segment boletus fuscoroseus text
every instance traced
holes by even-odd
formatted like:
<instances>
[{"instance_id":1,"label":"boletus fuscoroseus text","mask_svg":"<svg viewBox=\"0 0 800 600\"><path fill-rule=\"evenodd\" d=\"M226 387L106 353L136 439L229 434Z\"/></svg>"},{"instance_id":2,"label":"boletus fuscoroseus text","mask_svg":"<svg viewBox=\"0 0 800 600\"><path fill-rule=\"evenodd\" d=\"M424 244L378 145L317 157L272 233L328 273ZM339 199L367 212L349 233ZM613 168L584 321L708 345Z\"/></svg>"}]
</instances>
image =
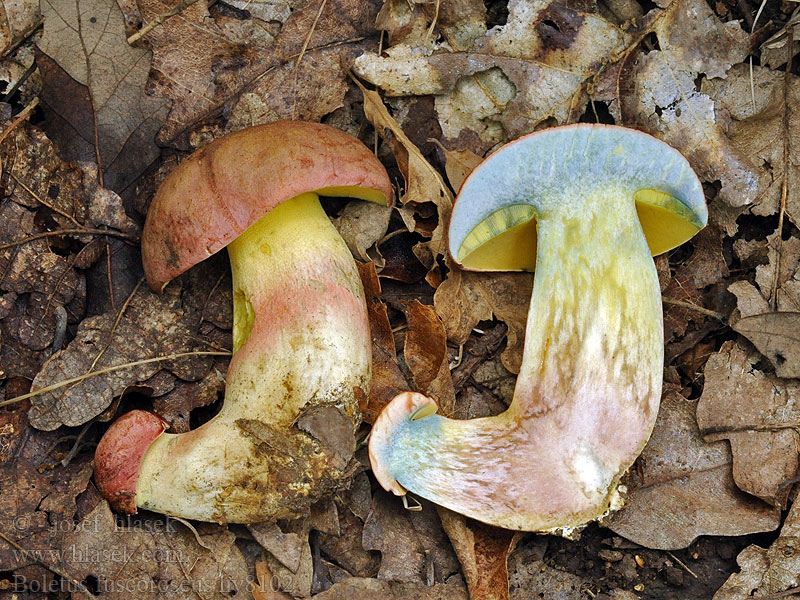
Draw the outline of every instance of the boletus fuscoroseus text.
<instances>
[{"instance_id":1,"label":"boletus fuscoroseus text","mask_svg":"<svg viewBox=\"0 0 800 600\"><path fill-rule=\"evenodd\" d=\"M233 355L226 378L226 392L221 412L199 428L183 434L164 433L165 423L154 413L138 410L124 414L111 426L96 449L95 476L100 491L119 510L136 513L136 506L170 515L209 521L246 523L297 516L343 477L348 457L325 446L325 431L344 431L353 437L360 421L359 401L367 398L371 374L371 343L364 294L353 257L319 203L318 195L351 197L389 205L393 193L385 168L360 141L332 127L314 123L278 122L224 135L184 160L161 185L148 212L142 243L144 270L150 286L159 293L170 280L227 245L232 271L234 308ZM308 418L317 418L316 437L303 426Z\"/></svg>"},{"instance_id":2,"label":"boletus fuscoroseus text","mask_svg":"<svg viewBox=\"0 0 800 600\"><path fill-rule=\"evenodd\" d=\"M549 129L522 137L492 154L471 173L458 193L449 230L449 250L454 260L466 270L535 270L522 362L511 405L499 416L457 421L437 415L435 401L417 393L401 393L386 406L373 426L368 449L374 473L383 487L401 496L408 491L480 521L513 530L569 532L620 506L620 479L646 445L656 419L662 387L663 333L660 287L652 257L684 243L707 223L707 211L701 184L682 154L649 135L622 127L583 124Z\"/></svg>"}]
</instances>

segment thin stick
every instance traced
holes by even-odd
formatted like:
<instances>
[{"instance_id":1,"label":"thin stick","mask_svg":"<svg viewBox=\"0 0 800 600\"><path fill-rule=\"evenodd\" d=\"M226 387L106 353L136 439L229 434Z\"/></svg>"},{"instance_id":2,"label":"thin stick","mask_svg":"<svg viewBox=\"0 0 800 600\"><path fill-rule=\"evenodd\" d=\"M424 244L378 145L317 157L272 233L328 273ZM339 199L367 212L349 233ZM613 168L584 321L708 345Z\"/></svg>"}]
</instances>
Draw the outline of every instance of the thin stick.
<instances>
[{"instance_id":1,"label":"thin stick","mask_svg":"<svg viewBox=\"0 0 800 600\"><path fill-rule=\"evenodd\" d=\"M46 393L68 386L91 377L121 370L138 366L193 356L231 356L231 352L207 351L194 351L192 352L186 352L140 360L113 366L107 367L62 381L11 399L0 402L0 407L9 405Z\"/></svg>"},{"instance_id":2,"label":"thin stick","mask_svg":"<svg viewBox=\"0 0 800 600\"><path fill-rule=\"evenodd\" d=\"M694 572L682 561L670 551L665 552L683 568L696 579L699 579L698 575Z\"/></svg>"},{"instance_id":3,"label":"thin stick","mask_svg":"<svg viewBox=\"0 0 800 600\"><path fill-rule=\"evenodd\" d=\"M39 103L39 98L35 97L17 116L16 118L6 129L0 136L0 143L2 143L5 139L20 123L26 119Z\"/></svg>"},{"instance_id":4,"label":"thin stick","mask_svg":"<svg viewBox=\"0 0 800 600\"><path fill-rule=\"evenodd\" d=\"M789 183L790 172L789 167L790 145L790 118L791 110L789 104L789 94L793 57L793 33L794 27L790 24L787 28L787 63L784 78L783 93L784 109L782 122L783 126L783 175L776 245L777 260L773 276L772 288L770 294L770 307L772 311L777 311L777 295L781 268L782 237Z\"/></svg>"},{"instance_id":5,"label":"thin stick","mask_svg":"<svg viewBox=\"0 0 800 600\"><path fill-rule=\"evenodd\" d=\"M116 330L127 308L143 283L144 279L140 278L119 311L115 320L109 332L108 342L97 355L89 367L90 370L95 368L100 359L109 348L111 347Z\"/></svg>"},{"instance_id":6,"label":"thin stick","mask_svg":"<svg viewBox=\"0 0 800 600\"><path fill-rule=\"evenodd\" d=\"M137 32L130 36L127 40L128 44L132 45L146 35L155 28L171 17L178 14L199 0L182 0L177 6L164 13L158 15L149 23Z\"/></svg>"},{"instance_id":7,"label":"thin stick","mask_svg":"<svg viewBox=\"0 0 800 600\"><path fill-rule=\"evenodd\" d=\"M85 594L88 598L95 598L84 585L72 577L65 571L54 565L47 564L37 557L36 554L24 548L5 534L0 531L0 539L2 539L17 550L22 553L30 560L44 567L55 574L70 582L78 592Z\"/></svg>"},{"instance_id":8,"label":"thin stick","mask_svg":"<svg viewBox=\"0 0 800 600\"><path fill-rule=\"evenodd\" d=\"M72 215L45 201L12 172L11 177L31 196L38 202L44 206L66 218L78 227L82 227L82 224L75 219Z\"/></svg>"},{"instance_id":9,"label":"thin stick","mask_svg":"<svg viewBox=\"0 0 800 600\"><path fill-rule=\"evenodd\" d=\"M127 233L110 230L87 228L82 228L78 229L61 229L53 231L40 233L29 236L23 239L17 240L0 245L0 250L6 249L45 238L63 235L107 235L126 239L137 242L140 240L137 237Z\"/></svg>"},{"instance_id":10,"label":"thin stick","mask_svg":"<svg viewBox=\"0 0 800 600\"><path fill-rule=\"evenodd\" d=\"M327 0L322 0L318 11L303 44L292 71L294 98L292 109L292 117L296 119L295 112L296 111L298 68L306 52L312 36L318 23L327 2Z\"/></svg>"},{"instance_id":11,"label":"thin stick","mask_svg":"<svg viewBox=\"0 0 800 600\"><path fill-rule=\"evenodd\" d=\"M688 309L724 322L727 318L724 314L698 306L688 302L675 300L662 296L662 302L665 304Z\"/></svg>"},{"instance_id":12,"label":"thin stick","mask_svg":"<svg viewBox=\"0 0 800 600\"><path fill-rule=\"evenodd\" d=\"M749 64L750 86L752 109L753 113L755 114L756 109L753 68L753 58L751 54L749 58ZM751 25L751 37L754 32L756 24L768 0L762 0L761 4Z\"/></svg>"}]
</instances>

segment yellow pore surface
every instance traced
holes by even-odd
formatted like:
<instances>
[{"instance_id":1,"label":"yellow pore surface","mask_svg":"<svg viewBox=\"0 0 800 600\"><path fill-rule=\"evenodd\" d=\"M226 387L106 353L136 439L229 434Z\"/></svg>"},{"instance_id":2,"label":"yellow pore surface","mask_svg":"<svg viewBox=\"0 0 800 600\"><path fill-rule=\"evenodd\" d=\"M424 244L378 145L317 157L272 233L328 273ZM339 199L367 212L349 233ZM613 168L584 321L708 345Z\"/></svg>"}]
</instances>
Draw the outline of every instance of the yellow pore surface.
<instances>
[{"instance_id":1,"label":"yellow pore surface","mask_svg":"<svg viewBox=\"0 0 800 600\"><path fill-rule=\"evenodd\" d=\"M464 240L458 252L457 260L464 267L471 270L511 271L534 271L536 263L537 235L536 230L536 208L529 204L515 204L503 208L493 213L476 225ZM663 253L676 247L695 235L702 227L693 212L678 199L664 192L650 189L643 189L636 192L634 198L639 221L653 256Z\"/></svg>"}]
</instances>

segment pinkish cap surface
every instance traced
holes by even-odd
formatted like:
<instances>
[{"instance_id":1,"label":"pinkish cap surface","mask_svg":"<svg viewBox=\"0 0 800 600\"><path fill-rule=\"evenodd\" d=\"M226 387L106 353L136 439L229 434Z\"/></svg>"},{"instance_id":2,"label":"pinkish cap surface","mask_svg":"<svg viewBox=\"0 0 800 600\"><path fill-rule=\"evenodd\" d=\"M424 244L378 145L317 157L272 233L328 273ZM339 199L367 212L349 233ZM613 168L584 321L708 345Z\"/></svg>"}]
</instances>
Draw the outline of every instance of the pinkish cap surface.
<instances>
[{"instance_id":1,"label":"pinkish cap surface","mask_svg":"<svg viewBox=\"0 0 800 600\"><path fill-rule=\"evenodd\" d=\"M132 514L136 514L136 488L141 464L144 454L152 442L162 434L167 427L167 423L152 412L141 410L133 410L123 415L112 424L98 444L95 455L95 479L98 489L116 511Z\"/></svg>"},{"instance_id":2,"label":"pinkish cap surface","mask_svg":"<svg viewBox=\"0 0 800 600\"><path fill-rule=\"evenodd\" d=\"M184 160L161 185L149 209L142 239L142 251L145 274L151 287L159 292L168 281L225 247L255 222L281 203L302 193L336 187L356 187L380 191L391 204L392 187L384 167L368 148L357 139L335 128L317 123L280 121L246 129L221 137Z\"/></svg>"}]
</instances>

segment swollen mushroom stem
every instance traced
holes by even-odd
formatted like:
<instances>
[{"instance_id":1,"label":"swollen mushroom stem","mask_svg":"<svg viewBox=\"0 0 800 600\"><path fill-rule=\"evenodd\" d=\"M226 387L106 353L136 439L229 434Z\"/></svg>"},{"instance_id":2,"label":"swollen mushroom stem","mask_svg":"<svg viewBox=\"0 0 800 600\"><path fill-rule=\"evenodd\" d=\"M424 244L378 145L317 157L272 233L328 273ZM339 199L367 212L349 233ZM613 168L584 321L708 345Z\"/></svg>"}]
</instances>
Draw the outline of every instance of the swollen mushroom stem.
<instances>
[{"instance_id":1,"label":"swollen mushroom stem","mask_svg":"<svg viewBox=\"0 0 800 600\"><path fill-rule=\"evenodd\" d=\"M402 496L408 491L480 521L513 530L558 532L565 534L621 506L620 480L646 444L654 424L661 396L663 361L663 331L659 282L651 255L663 252L687 240L706 224L707 214L701 185L685 159L673 148L643 133L614 126L580 125L555 128L531 134L503 147L478 166L461 187L450 224L450 254L468 270L531 270L535 264L534 286L529 309L523 358L511 406L498 416L461 421L437 416L435 401L418 393L401 393L386 406L372 428L369 450L373 471L384 488Z\"/></svg>"},{"instance_id":2,"label":"swollen mushroom stem","mask_svg":"<svg viewBox=\"0 0 800 600\"><path fill-rule=\"evenodd\" d=\"M383 166L358 140L330 127L310 123L278 122L222 137L185 160L162 185L150 209L143 238L145 272L151 287L159 291L175 276L227 244L232 269L234 306L233 355L226 378L225 400L220 412L201 427L183 434L166 434L160 417L146 411L131 411L112 425L98 446L95 463L98 487L117 509L136 513L136 506L171 515L208 521L248 523L298 516L316 499L334 487L344 474L355 447L354 435L361 418L359 405L368 396L371 372L371 343L363 289L352 255L323 210L317 194L354 197L389 204L392 190Z\"/></svg>"}]
</instances>

